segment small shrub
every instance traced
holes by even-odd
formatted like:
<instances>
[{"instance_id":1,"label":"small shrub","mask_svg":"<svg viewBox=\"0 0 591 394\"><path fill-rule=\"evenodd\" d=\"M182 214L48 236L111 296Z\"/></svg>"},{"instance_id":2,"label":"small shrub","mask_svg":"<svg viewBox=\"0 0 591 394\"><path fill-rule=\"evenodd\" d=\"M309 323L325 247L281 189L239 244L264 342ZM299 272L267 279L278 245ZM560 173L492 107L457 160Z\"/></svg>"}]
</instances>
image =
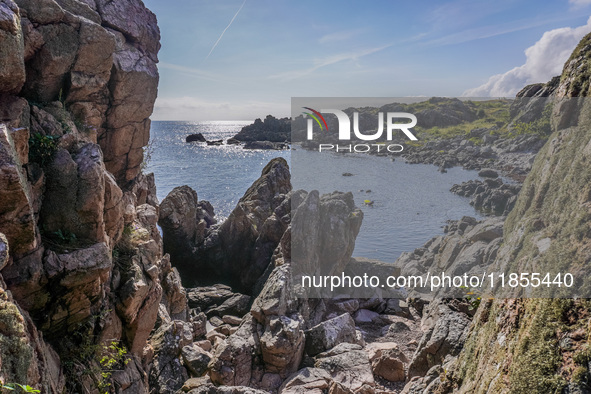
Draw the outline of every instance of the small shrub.
<instances>
[{"instance_id":1,"label":"small shrub","mask_svg":"<svg viewBox=\"0 0 591 394\"><path fill-rule=\"evenodd\" d=\"M38 164L44 167L49 164L58 147L57 142L60 137L44 135L40 133L35 133L30 136L29 141L29 160Z\"/></svg>"},{"instance_id":2,"label":"small shrub","mask_svg":"<svg viewBox=\"0 0 591 394\"><path fill-rule=\"evenodd\" d=\"M37 390L32 387L28 385L23 385L16 383L4 383L0 382L0 388L4 393L4 390L20 392L29 393L40 393L40 390Z\"/></svg>"},{"instance_id":3,"label":"small shrub","mask_svg":"<svg viewBox=\"0 0 591 394\"><path fill-rule=\"evenodd\" d=\"M578 366L573 372L571 380L577 384L584 384L588 383L588 380L589 376L587 368L582 366Z\"/></svg>"},{"instance_id":4,"label":"small shrub","mask_svg":"<svg viewBox=\"0 0 591 394\"><path fill-rule=\"evenodd\" d=\"M97 371L97 378L98 376L97 386L101 393L107 394L111 385L110 380L112 373L125 367L129 361L127 349L122 345L117 342L113 341L109 346L103 345L103 346L99 362L100 368L100 372Z\"/></svg>"},{"instance_id":5,"label":"small shrub","mask_svg":"<svg viewBox=\"0 0 591 394\"><path fill-rule=\"evenodd\" d=\"M588 364L591 359L591 349L587 346L585 346L574 354L573 357L573 361L577 364L584 366Z\"/></svg>"}]
</instances>

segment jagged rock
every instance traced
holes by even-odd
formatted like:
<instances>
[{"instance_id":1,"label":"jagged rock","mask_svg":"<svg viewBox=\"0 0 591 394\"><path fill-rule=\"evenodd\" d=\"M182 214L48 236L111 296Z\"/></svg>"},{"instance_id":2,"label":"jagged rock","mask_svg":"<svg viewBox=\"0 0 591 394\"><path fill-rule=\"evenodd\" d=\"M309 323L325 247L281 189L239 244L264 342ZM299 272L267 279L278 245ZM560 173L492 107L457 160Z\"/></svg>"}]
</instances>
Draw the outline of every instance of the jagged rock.
<instances>
[{"instance_id":1,"label":"jagged rock","mask_svg":"<svg viewBox=\"0 0 591 394\"><path fill-rule=\"evenodd\" d=\"M445 228L446 235L433 238L422 247L411 253L407 252L402 254L400 258L395 261L394 266L400 268L400 275L422 275L429 271L444 272L448 275L470 275L475 274L480 275L488 270L496 258L502 241L503 227L503 219L494 217L478 222L472 217L465 217L458 221L450 222ZM459 289L447 288L435 289L433 293L429 287L422 288L416 287L409 292L412 298L421 298L420 294L435 294L439 296L462 297L466 294ZM391 296L396 297L395 292Z\"/></svg>"},{"instance_id":2,"label":"jagged rock","mask_svg":"<svg viewBox=\"0 0 591 394\"><path fill-rule=\"evenodd\" d=\"M186 137L186 142L195 142L193 141L200 142L206 142L206 140L204 136L200 133L195 133L197 134L192 134Z\"/></svg>"},{"instance_id":3,"label":"jagged rock","mask_svg":"<svg viewBox=\"0 0 591 394\"><path fill-rule=\"evenodd\" d=\"M103 213L104 227L105 234L115 243L118 241L122 234L124 228L123 209L123 193L110 173L105 171L104 173L104 184L105 188L104 201L104 209ZM157 235L153 234L153 238L159 240L158 230L156 228L156 223L157 217L152 221ZM139 220L147 223L147 220L143 220L146 215L142 215L143 211L140 211Z\"/></svg>"},{"instance_id":4,"label":"jagged rock","mask_svg":"<svg viewBox=\"0 0 591 394\"><path fill-rule=\"evenodd\" d=\"M392 342L382 342L380 343L373 343L367 346L366 349L371 363L374 376L379 376L392 382L405 381L405 364L408 360L404 354L399 348L397 344Z\"/></svg>"},{"instance_id":5,"label":"jagged rock","mask_svg":"<svg viewBox=\"0 0 591 394\"><path fill-rule=\"evenodd\" d=\"M116 292L118 299L116 306L117 312L125 324L125 334L131 346L131 353L140 354L156 322L163 291L159 282L160 272L159 266L160 253L159 245L153 239L137 244L136 253L128 260L124 262L119 270L121 277L120 281L121 285L117 287Z\"/></svg>"},{"instance_id":6,"label":"jagged rock","mask_svg":"<svg viewBox=\"0 0 591 394\"><path fill-rule=\"evenodd\" d=\"M293 263L294 277L298 278L302 275L332 275L336 273L342 273L349 262L363 218L363 213L355 205L352 193L343 193L337 192L320 197L318 191L311 191L305 198L293 215L291 231L291 256Z\"/></svg>"},{"instance_id":7,"label":"jagged rock","mask_svg":"<svg viewBox=\"0 0 591 394\"><path fill-rule=\"evenodd\" d=\"M247 315L244 319L237 332L230 336L215 349L213 358L209 366L210 372L210 376L213 382L219 385L230 386L246 386L250 385L253 369L256 363L255 358L260 352L260 335L257 328L256 320Z\"/></svg>"},{"instance_id":8,"label":"jagged rock","mask_svg":"<svg viewBox=\"0 0 591 394\"><path fill-rule=\"evenodd\" d=\"M235 316L229 315L224 315L223 317L222 315L222 320L224 323L232 325L237 326L241 323L241 318ZM1 257L0 259L1 261Z\"/></svg>"},{"instance_id":9,"label":"jagged rock","mask_svg":"<svg viewBox=\"0 0 591 394\"><path fill-rule=\"evenodd\" d=\"M148 389L145 380L145 374L141 364L137 358L134 358L126 364L123 370L114 371L111 377L114 386L118 387L123 393L147 393Z\"/></svg>"},{"instance_id":10,"label":"jagged rock","mask_svg":"<svg viewBox=\"0 0 591 394\"><path fill-rule=\"evenodd\" d=\"M320 394L326 392L332 379L331 375L326 370L318 368L304 368L289 376L279 389L277 393L284 394L309 394L307 393Z\"/></svg>"},{"instance_id":11,"label":"jagged rock","mask_svg":"<svg viewBox=\"0 0 591 394\"><path fill-rule=\"evenodd\" d=\"M433 392L434 387L439 379L440 375L444 372L441 365L436 365L429 369L424 376L417 376L411 379L409 383L406 384L401 394L423 394Z\"/></svg>"},{"instance_id":12,"label":"jagged rock","mask_svg":"<svg viewBox=\"0 0 591 394\"><path fill-rule=\"evenodd\" d=\"M486 242L490 242L494 240L503 236L503 220L490 220L483 223L478 224L470 231L465 235L470 241L475 242L482 241Z\"/></svg>"},{"instance_id":13,"label":"jagged rock","mask_svg":"<svg viewBox=\"0 0 591 394\"><path fill-rule=\"evenodd\" d=\"M379 313L365 309L360 309L355 313L354 317L354 321L357 323L367 323L371 322L379 316Z\"/></svg>"},{"instance_id":14,"label":"jagged rock","mask_svg":"<svg viewBox=\"0 0 591 394\"><path fill-rule=\"evenodd\" d=\"M308 355L313 356L331 349L337 345L344 342L353 343L357 342L355 323L349 314L346 313L339 316L319 324L306 331L305 330L306 341L305 350Z\"/></svg>"},{"instance_id":15,"label":"jagged rock","mask_svg":"<svg viewBox=\"0 0 591 394\"><path fill-rule=\"evenodd\" d=\"M71 155L66 149L60 149L55 153L54 157L47 170L46 192L41 211L41 223L46 232L51 233L59 232L73 234L82 241L101 242L105 240L105 225L104 221L105 199L105 175L106 171L103 164L101 151L97 144L85 144L74 149Z\"/></svg>"},{"instance_id":16,"label":"jagged rock","mask_svg":"<svg viewBox=\"0 0 591 394\"><path fill-rule=\"evenodd\" d=\"M31 195L25 174L22 170L22 165L16 145L11 133L9 133L5 125L0 124L0 202L0 231L5 234L11 247L11 254L18 257L31 252L38 246L38 238Z\"/></svg>"},{"instance_id":17,"label":"jagged rock","mask_svg":"<svg viewBox=\"0 0 591 394\"><path fill-rule=\"evenodd\" d=\"M115 39L113 34L101 27L100 17L98 22L81 19L79 34L79 46L76 59L69 74L70 87L66 99L72 113L80 119L84 119L84 124L89 132L91 128L102 129L108 107L109 91L108 85L113 64L113 54L115 50ZM75 10L84 12L84 18L93 18L95 13L82 5ZM111 146L119 152L123 146ZM67 5L76 4L73 0ZM62 5L66 2L62 0Z\"/></svg>"},{"instance_id":18,"label":"jagged rock","mask_svg":"<svg viewBox=\"0 0 591 394\"><path fill-rule=\"evenodd\" d=\"M186 381L183 385L180 391L184 392L188 392L194 389L200 389L204 386L208 386L211 385L211 380L208 375L204 375L206 376L195 378L191 378Z\"/></svg>"},{"instance_id":19,"label":"jagged rock","mask_svg":"<svg viewBox=\"0 0 591 394\"><path fill-rule=\"evenodd\" d=\"M362 346L345 343L341 343L331 350L316 356L315 368L320 368L326 370L331 376L333 380L347 388L354 391L359 389L366 384L371 387L375 386L375 383L369 359L367 353L360 348Z\"/></svg>"},{"instance_id":20,"label":"jagged rock","mask_svg":"<svg viewBox=\"0 0 591 394\"><path fill-rule=\"evenodd\" d=\"M161 326L151 338L150 342L154 350L155 355L149 377L150 388L150 392L156 393L167 392L173 392L181 388L184 382L189 378L186 370L181 363L181 357L182 349L193 342L193 336L189 324L181 321L173 321L171 323Z\"/></svg>"},{"instance_id":21,"label":"jagged rock","mask_svg":"<svg viewBox=\"0 0 591 394\"><path fill-rule=\"evenodd\" d=\"M302 329L302 324L300 321L291 319L285 316L278 316L270 319L260 340L262 357L267 371L277 373L284 377L296 371L301 362L304 349L304 333Z\"/></svg>"},{"instance_id":22,"label":"jagged rock","mask_svg":"<svg viewBox=\"0 0 591 394\"><path fill-rule=\"evenodd\" d=\"M286 228L289 220L290 203L287 195L291 189L289 169L286 160L277 157L265 166L260 177L247 191L226 221L212 229L202 241L199 237L189 238L195 234L192 230L195 225L192 210L196 202L194 196L183 188L183 203L172 204L173 198L178 192L170 196L171 205L163 201L160 220L164 235L164 247L166 252L170 252L172 262L179 270L186 286L191 286L197 281L214 283L223 282L242 292L250 293L253 286L268 266L273 252ZM176 229L186 227L189 231L179 231L184 242L174 241ZM186 217L179 212L186 212L192 219L181 219ZM175 255L187 257L175 260ZM175 227L175 223L184 224Z\"/></svg>"},{"instance_id":23,"label":"jagged rock","mask_svg":"<svg viewBox=\"0 0 591 394\"><path fill-rule=\"evenodd\" d=\"M23 34L21 26L19 9L15 3L11 0L3 0L0 4L0 56L3 60L0 69L0 92L13 93L18 93L21 89L25 81L24 46Z\"/></svg>"},{"instance_id":24,"label":"jagged rock","mask_svg":"<svg viewBox=\"0 0 591 394\"><path fill-rule=\"evenodd\" d=\"M198 377L202 376L206 371L208 367L208 363L211 361L212 355L204 350L196 344L191 344L183 347L181 351L184 364L192 375Z\"/></svg>"},{"instance_id":25,"label":"jagged rock","mask_svg":"<svg viewBox=\"0 0 591 394\"><path fill-rule=\"evenodd\" d=\"M172 268L165 276L162 283L163 293L162 302L165 306L170 316L174 320L187 320L189 311L185 289L182 286L180 276L176 268Z\"/></svg>"},{"instance_id":26,"label":"jagged rock","mask_svg":"<svg viewBox=\"0 0 591 394\"><path fill-rule=\"evenodd\" d=\"M9 256L9 248L8 241L3 233L0 233L0 270L5 267L8 262Z\"/></svg>"},{"instance_id":27,"label":"jagged rock","mask_svg":"<svg viewBox=\"0 0 591 394\"><path fill-rule=\"evenodd\" d=\"M75 26L63 23L38 26L37 30L43 38L43 45L27 63L27 79L23 88L24 94L41 103L53 101L59 98L68 73L73 66L79 46L79 36ZM30 20L34 21L52 14L44 12L49 8L38 7L34 1L25 1L30 4L36 13L27 12ZM55 18L59 17L60 10L63 16L63 10L53 0L45 0L46 5L53 4L57 12Z\"/></svg>"},{"instance_id":28,"label":"jagged rock","mask_svg":"<svg viewBox=\"0 0 591 394\"><path fill-rule=\"evenodd\" d=\"M206 334L207 330L207 316L203 313L198 313L191 316L190 320L193 326L194 339L202 338Z\"/></svg>"},{"instance_id":29,"label":"jagged rock","mask_svg":"<svg viewBox=\"0 0 591 394\"><path fill-rule=\"evenodd\" d=\"M116 47L113 56L113 65L109 86L111 95L110 106L106 119L107 129L99 135L99 143L105 153L105 163L109 171L115 176L119 183L130 181L138 175L143 157L142 147L147 144L149 138L150 118L157 92L158 74L156 66L160 35L155 15L145 8L141 1L113 2L106 0L98 0L97 9L102 18L103 24L111 28L115 38Z\"/></svg>"},{"instance_id":30,"label":"jagged rock","mask_svg":"<svg viewBox=\"0 0 591 394\"><path fill-rule=\"evenodd\" d=\"M156 16L149 10L145 7L141 1L135 0L121 3L107 0L96 0L96 6L104 24L115 29L132 38L134 42L138 44L140 50L144 50L153 61L157 61L156 54L160 48L160 33L156 21ZM133 18L127 17L133 14Z\"/></svg>"},{"instance_id":31,"label":"jagged rock","mask_svg":"<svg viewBox=\"0 0 591 394\"><path fill-rule=\"evenodd\" d=\"M267 394L268 392L243 386L221 386L217 387L211 384L206 384L197 388L196 388L189 391L188 394Z\"/></svg>"},{"instance_id":32,"label":"jagged rock","mask_svg":"<svg viewBox=\"0 0 591 394\"><path fill-rule=\"evenodd\" d=\"M98 302L105 297L112 262L110 249L103 242L89 247L68 253L58 254L49 250L45 255L43 263L48 279L56 286L53 292L49 293L47 297L54 297L52 302L45 306L43 304L35 305L35 309L44 308L43 312L47 319L42 326L48 336L63 335L64 332L72 331L79 324L87 320L100 310L101 306ZM66 295L61 296L57 289Z\"/></svg>"},{"instance_id":33,"label":"jagged rock","mask_svg":"<svg viewBox=\"0 0 591 394\"><path fill-rule=\"evenodd\" d=\"M447 356L456 356L460 351L468 335L471 319L465 312L455 309L453 303L449 304L443 301L438 301L429 305L428 312L424 315L422 327L424 333L416 351L413 356L408 368L408 374L409 378L417 376L424 376L430 368L436 365L441 365Z\"/></svg>"},{"instance_id":34,"label":"jagged rock","mask_svg":"<svg viewBox=\"0 0 591 394\"><path fill-rule=\"evenodd\" d=\"M259 296L255 299L251 308L251 313L256 320L263 324L266 322L266 318L273 316L285 316L293 303L293 295L290 291L292 286L291 279L291 273L290 266L286 264L277 267L273 270L266 282Z\"/></svg>"},{"instance_id":35,"label":"jagged rock","mask_svg":"<svg viewBox=\"0 0 591 394\"><path fill-rule=\"evenodd\" d=\"M183 266L182 262L189 263L193 256L193 249L197 245L202 243L208 231L207 229L214 223L213 218L213 208L209 213L207 209L212 206L198 204L198 195L194 190L187 186L181 186L173 189L163 201L160 207L159 222L163 232L164 252L170 254L172 263L180 267Z\"/></svg>"}]
</instances>

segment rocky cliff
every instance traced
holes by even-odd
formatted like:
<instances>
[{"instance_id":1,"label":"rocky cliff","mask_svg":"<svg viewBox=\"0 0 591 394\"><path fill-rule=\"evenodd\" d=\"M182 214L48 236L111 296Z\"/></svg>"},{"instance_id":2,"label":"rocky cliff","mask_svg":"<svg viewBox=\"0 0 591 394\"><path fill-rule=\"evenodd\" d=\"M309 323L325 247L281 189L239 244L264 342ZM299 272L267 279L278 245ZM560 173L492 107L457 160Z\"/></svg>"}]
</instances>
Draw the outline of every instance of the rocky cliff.
<instances>
[{"instance_id":1,"label":"rocky cliff","mask_svg":"<svg viewBox=\"0 0 591 394\"><path fill-rule=\"evenodd\" d=\"M155 16L140 1L74 0L1 0L0 5L0 113L0 247L2 254L0 261L0 382L28 384L46 393L71 392L96 392L109 389L121 392L148 392L144 350L149 336L156 323L159 308L173 315L186 314L186 300L179 300L180 280L162 251L162 242L156 227L158 209L153 176L142 174L143 148L148 142L151 116L158 86L157 57L160 36Z\"/></svg>"},{"instance_id":2,"label":"rocky cliff","mask_svg":"<svg viewBox=\"0 0 591 394\"><path fill-rule=\"evenodd\" d=\"M502 267L511 267L511 272L525 272L534 268L541 272L563 270L570 270L576 276L576 293L584 294L588 287L591 235L589 231L590 213L589 187L591 176L589 157L591 142L591 107L588 102L590 45L591 35L587 35L581 42L565 65L562 75L545 85L529 86L524 92L545 99L549 96L553 106L551 122L554 132L538 155L520 193L514 208L505 222L503 243L499 249L496 264ZM422 378L416 378L408 393L439 392L485 393L490 392L533 393L590 393L589 344L589 301L581 299L501 299L484 301L476 314L462 350L457 357L449 357Z\"/></svg>"}]
</instances>

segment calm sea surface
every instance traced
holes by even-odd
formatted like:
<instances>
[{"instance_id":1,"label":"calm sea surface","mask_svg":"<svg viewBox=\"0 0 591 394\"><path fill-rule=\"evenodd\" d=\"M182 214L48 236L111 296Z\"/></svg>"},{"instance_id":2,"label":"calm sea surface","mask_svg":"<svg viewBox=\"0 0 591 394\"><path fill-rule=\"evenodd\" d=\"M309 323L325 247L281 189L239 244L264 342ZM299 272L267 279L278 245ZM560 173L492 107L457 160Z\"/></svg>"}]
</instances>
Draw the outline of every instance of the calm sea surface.
<instances>
[{"instance_id":1,"label":"calm sea surface","mask_svg":"<svg viewBox=\"0 0 591 394\"><path fill-rule=\"evenodd\" d=\"M196 191L200 200L209 200L214 207L219 220L227 217L245 191L259 176L265 165L274 157L284 157L292 166L292 181L294 188L316 189L323 193L331 192L336 190L353 192L357 204L364 212L364 221L356 243L355 255L392 262L403 252L419 247L432 237L443 233L442 228L448 219L458 219L465 215L479 217L478 213L468 204L468 199L452 194L449 190L453 184L478 178L476 172L453 168L443 175L433 165L409 165L400 160L393 162L388 158L361 154L337 155L300 150L290 151L263 151L243 150L241 146L208 146L203 143L185 143L185 136L194 133L201 133L209 140L230 138L249 122L222 121L214 122L185 122L153 121L152 126L152 152L147 171L155 173L158 196L161 201L175 186L188 185ZM374 201L372 206L363 205L365 200ZM354 176L341 176L346 172Z\"/></svg>"}]
</instances>

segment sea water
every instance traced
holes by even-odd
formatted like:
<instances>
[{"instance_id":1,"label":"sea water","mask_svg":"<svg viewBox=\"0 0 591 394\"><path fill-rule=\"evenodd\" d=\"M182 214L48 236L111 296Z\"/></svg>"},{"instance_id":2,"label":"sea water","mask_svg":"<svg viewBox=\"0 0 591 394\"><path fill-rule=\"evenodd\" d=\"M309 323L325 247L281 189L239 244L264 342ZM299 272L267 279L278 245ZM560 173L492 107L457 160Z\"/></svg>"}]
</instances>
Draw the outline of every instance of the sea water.
<instances>
[{"instance_id":1,"label":"sea water","mask_svg":"<svg viewBox=\"0 0 591 394\"><path fill-rule=\"evenodd\" d=\"M196 191L200 200L207 200L212 203L219 221L225 219L251 184L259 177L263 168L272 158L283 157L294 166L295 175L292 181L294 189L316 189L323 193L336 191L352 191L357 206L363 210L364 218L361 230L356 242L354 256L378 259L388 262L394 262L402 252L411 251L421 246L432 237L443 233L443 228L447 220L455 220L465 216L481 217L469 204L469 199L455 195L449 191L452 185L477 178L476 172L453 167L442 175L434 165L407 164L400 158L393 162L387 157L379 157L362 154L334 154L323 152L297 150L292 161L290 151L243 150L241 145L209 146L205 143L185 142L186 135L200 132L208 140L230 139L244 126L252 122L223 121L211 122L187 122L153 121L151 131L150 158L145 171L155 173L158 197L161 201L175 186L188 185ZM373 206L364 205L364 200L372 200ZM306 166L315 171L303 171ZM342 176L346 171L354 176Z\"/></svg>"}]
</instances>

